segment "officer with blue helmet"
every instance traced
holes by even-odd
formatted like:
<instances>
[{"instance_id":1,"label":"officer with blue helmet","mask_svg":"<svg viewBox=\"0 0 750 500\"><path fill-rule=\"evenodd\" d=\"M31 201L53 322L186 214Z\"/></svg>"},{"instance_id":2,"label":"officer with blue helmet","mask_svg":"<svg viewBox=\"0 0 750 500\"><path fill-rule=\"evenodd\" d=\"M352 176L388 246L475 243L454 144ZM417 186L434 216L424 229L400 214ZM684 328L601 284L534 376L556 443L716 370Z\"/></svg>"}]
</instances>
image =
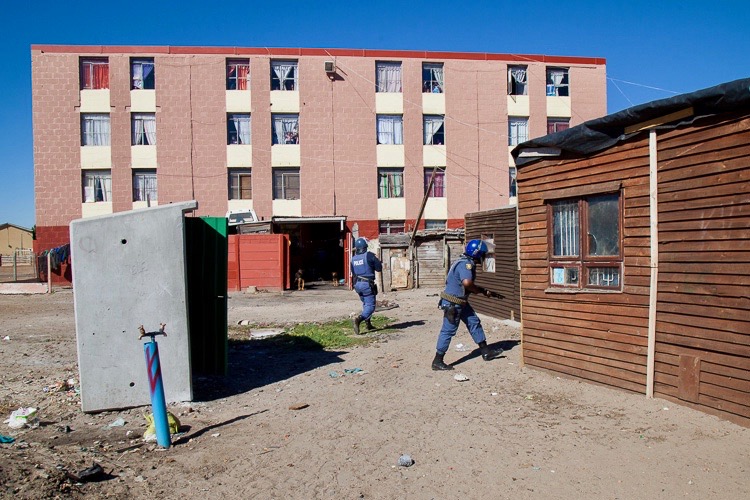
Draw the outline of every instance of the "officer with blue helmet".
<instances>
[{"instance_id":1,"label":"officer with blue helmet","mask_svg":"<svg viewBox=\"0 0 750 500\"><path fill-rule=\"evenodd\" d=\"M358 294L363 305L362 313L353 319L353 327L355 334L360 334L360 324L365 320L368 330L374 329L370 319L375 309L378 290L375 281L375 272L382 272L382 265L380 261L373 253L368 251L368 244L366 238L357 238L355 242L355 255L352 256L350 265L354 284L354 289Z\"/></svg>"},{"instance_id":2,"label":"officer with blue helmet","mask_svg":"<svg viewBox=\"0 0 750 500\"><path fill-rule=\"evenodd\" d=\"M503 350L490 349L487 345L485 334L479 318L467 300L470 293L482 294L488 297L497 296L492 292L474 284L476 273L476 265L482 262L488 251L488 246L483 240L470 240L466 245L464 254L452 265L447 275L445 289L440 295L439 308L444 311L443 325L438 337L435 357L432 363L432 370L450 370L454 368L444 362L444 356L448 349L452 338L456 333L461 320L467 327L473 340L479 345L482 358L486 361L499 357Z\"/></svg>"}]
</instances>

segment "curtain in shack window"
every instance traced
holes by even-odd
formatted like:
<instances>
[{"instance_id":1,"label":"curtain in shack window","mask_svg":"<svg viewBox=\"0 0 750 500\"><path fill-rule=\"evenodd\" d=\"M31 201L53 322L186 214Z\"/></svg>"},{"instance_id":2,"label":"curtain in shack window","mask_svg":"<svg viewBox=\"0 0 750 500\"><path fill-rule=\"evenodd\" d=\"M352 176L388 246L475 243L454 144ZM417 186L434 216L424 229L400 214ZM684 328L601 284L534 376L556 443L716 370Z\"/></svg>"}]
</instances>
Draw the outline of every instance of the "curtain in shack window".
<instances>
[{"instance_id":1,"label":"curtain in shack window","mask_svg":"<svg viewBox=\"0 0 750 500\"><path fill-rule=\"evenodd\" d=\"M580 255L579 244L579 240L580 228L578 203L574 201L568 202L558 202L553 205L553 255L557 257L571 257Z\"/></svg>"},{"instance_id":2,"label":"curtain in shack window","mask_svg":"<svg viewBox=\"0 0 750 500\"><path fill-rule=\"evenodd\" d=\"M377 115L377 136L378 144L392 144L399 145L403 144L403 122L401 116Z\"/></svg>"}]
</instances>

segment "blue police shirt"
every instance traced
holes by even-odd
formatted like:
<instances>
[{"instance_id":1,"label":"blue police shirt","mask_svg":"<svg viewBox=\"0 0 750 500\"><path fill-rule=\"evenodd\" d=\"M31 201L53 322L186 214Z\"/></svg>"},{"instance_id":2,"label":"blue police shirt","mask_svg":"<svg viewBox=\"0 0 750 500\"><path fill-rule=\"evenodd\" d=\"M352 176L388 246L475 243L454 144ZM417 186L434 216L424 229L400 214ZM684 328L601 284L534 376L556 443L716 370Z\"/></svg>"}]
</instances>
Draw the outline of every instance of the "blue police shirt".
<instances>
[{"instance_id":1,"label":"blue police shirt","mask_svg":"<svg viewBox=\"0 0 750 500\"><path fill-rule=\"evenodd\" d=\"M352 273L357 277L362 277L371 279L375 279L375 271L382 271L382 265L372 252L367 252L362 254L356 254L352 256L351 265Z\"/></svg>"},{"instance_id":2,"label":"blue police shirt","mask_svg":"<svg viewBox=\"0 0 750 500\"><path fill-rule=\"evenodd\" d=\"M474 281L476 272L475 269L476 265L473 259L463 256L453 264L446 278L445 293L462 298L466 298L468 294L464 288L462 281L468 279Z\"/></svg>"}]
</instances>

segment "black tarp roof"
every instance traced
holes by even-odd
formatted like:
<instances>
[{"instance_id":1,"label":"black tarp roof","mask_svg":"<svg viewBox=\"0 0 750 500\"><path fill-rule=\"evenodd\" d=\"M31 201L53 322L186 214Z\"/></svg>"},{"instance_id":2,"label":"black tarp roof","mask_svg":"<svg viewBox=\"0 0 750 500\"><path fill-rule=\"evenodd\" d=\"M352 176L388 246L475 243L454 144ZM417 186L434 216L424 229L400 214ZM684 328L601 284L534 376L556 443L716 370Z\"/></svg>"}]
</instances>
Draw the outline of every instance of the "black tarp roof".
<instances>
[{"instance_id":1,"label":"black tarp roof","mask_svg":"<svg viewBox=\"0 0 750 500\"><path fill-rule=\"evenodd\" d=\"M626 128L688 109L693 107L693 115L660 126L657 128L674 128L682 124L689 123L700 117L730 112L739 112L750 109L750 78L744 78L693 92L632 107L604 117L588 121L566 130L534 139L520 144L511 151L517 167L553 156L580 157L606 149L637 134L638 132L626 133ZM560 150L559 154L535 155L533 151L549 149Z\"/></svg>"}]
</instances>

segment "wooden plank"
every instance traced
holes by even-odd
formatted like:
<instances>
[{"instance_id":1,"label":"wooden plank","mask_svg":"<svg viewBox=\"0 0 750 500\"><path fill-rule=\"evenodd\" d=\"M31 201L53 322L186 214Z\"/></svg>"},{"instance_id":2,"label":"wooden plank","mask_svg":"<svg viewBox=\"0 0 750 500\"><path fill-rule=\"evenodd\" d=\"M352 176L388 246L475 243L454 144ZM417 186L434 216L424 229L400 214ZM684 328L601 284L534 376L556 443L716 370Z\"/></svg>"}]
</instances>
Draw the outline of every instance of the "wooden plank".
<instances>
[{"instance_id":1,"label":"wooden plank","mask_svg":"<svg viewBox=\"0 0 750 500\"><path fill-rule=\"evenodd\" d=\"M543 358L537 357L533 352L526 361L526 365L569 375L576 378L590 381L602 385L610 387L614 387L642 394L645 393L645 376L640 380L632 380L619 377L620 372L598 373L589 371L576 367L572 367L551 362Z\"/></svg>"},{"instance_id":2,"label":"wooden plank","mask_svg":"<svg viewBox=\"0 0 750 500\"><path fill-rule=\"evenodd\" d=\"M678 393L678 397L683 400L694 402L698 401L700 381L700 370L701 362L699 357L687 355L679 355Z\"/></svg>"}]
</instances>

